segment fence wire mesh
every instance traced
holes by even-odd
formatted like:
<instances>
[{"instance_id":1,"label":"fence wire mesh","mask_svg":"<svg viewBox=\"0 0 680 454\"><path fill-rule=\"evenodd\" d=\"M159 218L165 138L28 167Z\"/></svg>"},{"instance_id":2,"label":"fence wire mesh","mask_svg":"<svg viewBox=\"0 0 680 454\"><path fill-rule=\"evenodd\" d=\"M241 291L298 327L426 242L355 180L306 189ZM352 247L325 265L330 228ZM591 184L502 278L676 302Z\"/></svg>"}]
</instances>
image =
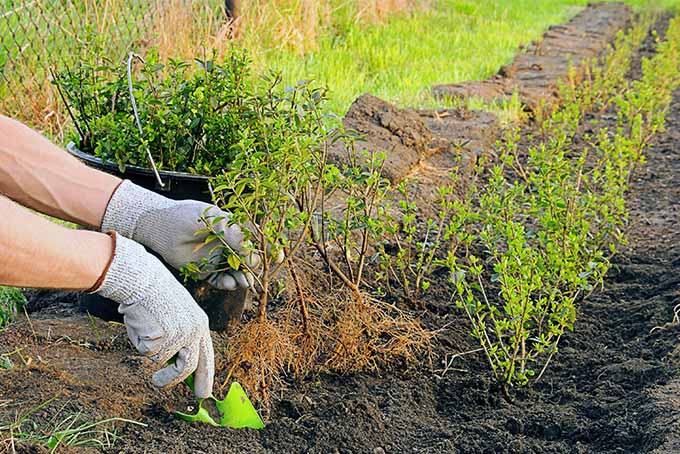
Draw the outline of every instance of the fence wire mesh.
<instances>
[{"instance_id":1,"label":"fence wire mesh","mask_svg":"<svg viewBox=\"0 0 680 454\"><path fill-rule=\"evenodd\" d=\"M59 72L76 64L80 60L105 57L112 61L123 61L129 51L139 52L163 39L171 39L182 32L188 21L206 21L205 8L212 8L209 27L220 27L215 18L225 19L224 0L53 0L0 0L0 113L16 117L55 135L60 135L66 119L57 94L50 82L50 71ZM182 21L178 20L178 14L183 14ZM201 8L201 13L196 15L197 8Z\"/></svg>"}]
</instances>

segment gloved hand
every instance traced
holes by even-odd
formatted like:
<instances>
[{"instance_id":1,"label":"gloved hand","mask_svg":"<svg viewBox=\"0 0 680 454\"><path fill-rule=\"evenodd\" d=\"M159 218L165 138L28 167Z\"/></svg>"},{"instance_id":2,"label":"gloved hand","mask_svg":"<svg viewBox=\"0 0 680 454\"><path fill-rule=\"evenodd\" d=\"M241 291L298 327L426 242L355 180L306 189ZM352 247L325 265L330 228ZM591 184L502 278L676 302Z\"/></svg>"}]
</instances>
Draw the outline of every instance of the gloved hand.
<instances>
[{"instance_id":1,"label":"gloved hand","mask_svg":"<svg viewBox=\"0 0 680 454\"><path fill-rule=\"evenodd\" d=\"M178 269L191 262L199 262L205 257L213 267L219 265L221 261L220 251L210 252L217 244L213 243L200 248L208 233L196 235L197 231L207 227L200 219L203 215L209 218L225 217L212 227L217 231L224 232L224 240L243 260L251 270L259 265L260 259L258 255L245 250L243 233L239 227L228 223L229 214L212 205L193 200L175 201L140 187L125 179L115 191L108 205L102 221L101 231L115 231L148 247L160 255L171 266ZM252 287L254 277L249 273L234 269L207 277L211 284L219 289L233 290L240 286L245 288Z\"/></svg>"},{"instance_id":2,"label":"gloved hand","mask_svg":"<svg viewBox=\"0 0 680 454\"><path fill-rule=\"evenodd\" d=\"M92 292L119 303L119 312L123 315L129 338L140 353L150 356L153 361L164 364L176 355L175 363L155 372L152 381L155 386L162 387L179 383L195 371L194 383L196 396L202 399L212 394L214 375L214 352L206 315L183 286L173 276L163 264L140 245L120 235L113 233L114 243L114 254L108 268Z\"/></svg>"}]
</instances>

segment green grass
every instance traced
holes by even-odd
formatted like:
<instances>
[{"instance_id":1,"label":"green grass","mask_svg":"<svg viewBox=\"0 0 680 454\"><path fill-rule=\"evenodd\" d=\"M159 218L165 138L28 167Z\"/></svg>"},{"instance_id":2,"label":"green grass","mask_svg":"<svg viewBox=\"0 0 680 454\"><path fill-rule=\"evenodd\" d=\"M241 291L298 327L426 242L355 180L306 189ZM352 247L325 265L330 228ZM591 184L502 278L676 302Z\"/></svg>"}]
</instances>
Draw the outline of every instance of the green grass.
<instances>
[{"instance_id":1,"label":"green grass","mask_svg":"<svg viewBox=\"0 0 680 454\"><path fill-rule=\"evenodd\" d=\"M18 310L25 304L26 300L20 289L0 286L0 328L3 327L14 319Z\"/></svg>"},{"instance_id":2,"label":"green grass","mask_svg":"<svg viewBox=\"0 0 680 454\"><path fill-rule=\"evenodd\" d=\"M60 452L67 447L74 449L94 448L102 451L113 448L119 437L118 431L120 425L129 424L147 427L147 425L137 421L117 417L95 421L90 420L81 412L70 414L65 414L68 401L62 406L45 428L41 428L31 419L36 413L40 412L53 402L55 397L32 408L22 415L17 417L14 421L0 422L0 449L4 448L3 452L15 452L15 450L23 452L22 447L31 452L38 446L42 446L50 453Z\"/></svg>"},{"instance_id":3,"label":"green grass","mask_svg":"<svg viewBox=\"0 0 680 454\"><path fill-rule=\"evenodd\" d=\"M344 114L354 99L366 91L402 106L426 106L435 104L428 90L434 84L483 79L494 73L515 55L519 45L538 38L549 25L566 21L586 4L588 0L515 0L493 1L457 0L434 0L429 10L411 15L398 15L384 25L364 27L351 26L322 37L318 50L301 57L291 52L274 49L264 51L253 56L259 68L273 68L282 72L286 81L291 84L300 79L313 79L328 86L331 90L330 109L338 114ZM679 4L680 0L665 0L657 3L661 8ZM636 6L649 5L645 0L627 1Z\"/></svg>"}]
</instances>

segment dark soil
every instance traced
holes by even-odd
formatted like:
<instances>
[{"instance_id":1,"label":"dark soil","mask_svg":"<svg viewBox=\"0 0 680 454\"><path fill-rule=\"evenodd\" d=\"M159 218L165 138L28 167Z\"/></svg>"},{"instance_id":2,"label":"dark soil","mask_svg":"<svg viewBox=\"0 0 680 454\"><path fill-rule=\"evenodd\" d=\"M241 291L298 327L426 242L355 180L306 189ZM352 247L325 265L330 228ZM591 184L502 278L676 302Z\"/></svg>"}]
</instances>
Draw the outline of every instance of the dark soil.
<instances>
[{"instance_id":1,"label":"dark soil","mask_svg":"<svg viewBox=\"0 0 680 454\"><path fill-rule=\"evenodd\" d=\"M118 430L121 437L110 452L359 453L609 453L680 452L680 368L679 327L672 324L673 310L680 301L680 186L675 182L680 172L680 96L677 92L668 116L668 128L648 151L648 164L636 173L630 195L630 243L617 258L602 290L581 303L575 331L565 336L559 353L541 382L534 389L514 391L512 401L506 400L491 379L473 340L465 335L466 322L439 290L429 294L423 321L429 327L442 330L436 341L432 364L410 369L389 369L376 374L316 377L300 382L290 382L274 399L267 427L260 431L217 429L202 425L189 425L172 417L172 410L188 410L180 404L191 401L185 386L166 391L153 390L148 379L154 366L134 352L127 340L124 327L88 317L78 311L77 296L42 292L30 296L31 321L23 319L0 334L0 352L9 354L14 367L0 371L0 425L52 398L48 405L31 415L25 429L35 426L47 431L67 416L79 411L90 420L117 416L143 421L148 427L125 425ZM213 334L218 351L227 339L223 334ZM420 118L432 129L432 114L421 113ZM613 120L612 116L599 117L601 125ZM467 121L452 114L451 121Z\"/></svg>"}]
</instances>

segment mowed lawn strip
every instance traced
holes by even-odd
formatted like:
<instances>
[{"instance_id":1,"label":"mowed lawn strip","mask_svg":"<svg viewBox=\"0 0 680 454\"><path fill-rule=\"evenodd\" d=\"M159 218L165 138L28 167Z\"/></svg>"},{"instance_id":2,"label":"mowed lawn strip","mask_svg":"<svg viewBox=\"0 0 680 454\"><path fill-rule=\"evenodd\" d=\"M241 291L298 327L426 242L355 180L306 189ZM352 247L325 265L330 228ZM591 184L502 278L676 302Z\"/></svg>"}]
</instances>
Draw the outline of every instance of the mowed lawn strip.
<instances>
[{"instance_id":1,"label":"mowed lawn strip","mask_svg":"<svg viewBox=\"0 0 680 454\"><path fill-rule=\"evenodd\" d=\"M331 91L330 109L341 116L360 94L368 92L403 107L442 105L433 100L429 92L431 85L439 83L453 83L487 78L512 59L520 46L538 38L550 25L564 23L587 4L587 0L511 0L495 1L433 0L428 8L408 14L397 14L381 25L364 26L354 25L326 32L321 38L317 50L303 55L280 48L267 47L262 43L249 46L259 69L272 68L282 72L287 83L292 84L299 80L313 79L327 85ZM662 0L651 3L643 0L626 1L636 7L651 6L665 8L680 4L680 0Z\"/></svg>"}]
</instances>

